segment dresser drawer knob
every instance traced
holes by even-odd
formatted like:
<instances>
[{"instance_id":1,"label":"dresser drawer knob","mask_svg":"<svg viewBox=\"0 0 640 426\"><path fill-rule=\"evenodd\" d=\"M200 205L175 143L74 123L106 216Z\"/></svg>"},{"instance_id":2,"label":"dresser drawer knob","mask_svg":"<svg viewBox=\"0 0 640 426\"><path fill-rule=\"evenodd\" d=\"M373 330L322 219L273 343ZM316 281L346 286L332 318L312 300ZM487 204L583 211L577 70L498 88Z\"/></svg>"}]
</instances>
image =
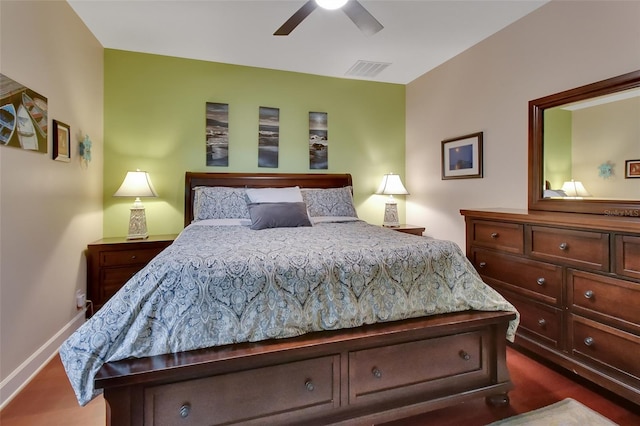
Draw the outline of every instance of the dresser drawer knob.
<instances>
[{"instance_id":1,"label":"dresser drawer knob","mask_svg":"<svg viewBox=\"0 0 640 426\"><path fill-rule=\"evenodd\" d=\"M480 268L485 268L487 265L487 263L483 261L484 262L480 262L479 265Z\"/></svg>"},{"instance_id":2,"label":"dresser drawer knob","mask_svg":"<svg viewBox=\"0 0 640 426\"><path fill-rule=\"evenodd\" d=\"M541 327L545 327L546 325L546 320L542 318L538 320L538 325Z\"/></svg>"},{"instance_id":3,"label":"dresser drawer knob","mask_svg":"<svg viewBox=\"0 0 640 426\"><path fill-rule=\"evenodd\" d=\"M568 249L568 244L565 242L564 242L560 244L559 247L560 250L565 251Z\"/></svg>"},{"instance_id":4,"label":"dresser drawer knob","mask_svg":"<svg viewBox=\"0 0 640 426\"><path fill-rule=\"evenodd\" d=\"M539 277L537 280L537 284L541 286L543 286L546 282L545 278L543 277Z\"/></svg>"},{"instance_id":5,"label":"dresser drawer knob","mask_svg":"<svg viewBox=\"0 0 640 426\"><path fill-rule=\"evenodd\" d=\"M189 403L185 403L180 407L179 414L181 418L186 418L190 414L191 408L190 404Z\"/></svg>"},{"instance_id":6,"label":"dresser drawer knob","mask_svg":"<svg viewBox=\"0 0 640 426\"><path fill-rule=\"evenodd\" d=\"M371 371L374 377L378 379L380 379L382 376L382 371L376 367L373 367L373 369Z\"/></svg>"},{"instance_id":7,"label":"dresser drawer knob","mask_svg":"<svg viewBox=\"0 0 640 426\"><path fill-rule=\"evenodd\" d=\"M132 255L131 258L132 260L136 259L137 256L136 255Z\"/></svg>"},{"instance_id":8,"label":"dresser drawer knob","mask_svg":"<svg viewBox=\"0 0 640 426\"><path fill-rule=\"evenodd\" d=\"M499 236L500 235L496 232L492 233L491 233L490 237L493 239L497 239Z\"/></svg>"},{"instance_id":9,"label":"dresser drawer knob","mask_svg":"<svg viewBox=\"0 0 640 426\"><path fill-rule=\"evenodd\" d=\"M467 361L470 360L471 356L465 351L464 350L460 350L459 352L459 356L463 359Z\"/></svg>"},{"instance_id":10,"label":"dresser drawer knob","mask_svg":"<svg viewBox=\"0 0 640 426\"><path fill-rule=\"evenodd\" d=\"M592 346L595 342L593 338L591 337L586 337L584 340L584 344L587 346Z\"/></svg>"},{"instance_id":11,"label":"dresser drawer knob","mask_svg":"<svg viewBox=\"0 0 640 426\"><path fill-rule=\"evenodd\" d=\"M311 379L307 379L305 382L305 386L306 390L310 392L314 391L315 387Z\"/></svg>"},{"instance_id":12,"label":"dresser drawer knob","mask_svg":"<svg viewBox=\"0 0 640 426\"><path fill-rule=\"evenodd\" d=\"M591 299L594 298L594 292L592 290L588 290L584 293L584 297L587 299Z\"/></svg>"}]
</instances>

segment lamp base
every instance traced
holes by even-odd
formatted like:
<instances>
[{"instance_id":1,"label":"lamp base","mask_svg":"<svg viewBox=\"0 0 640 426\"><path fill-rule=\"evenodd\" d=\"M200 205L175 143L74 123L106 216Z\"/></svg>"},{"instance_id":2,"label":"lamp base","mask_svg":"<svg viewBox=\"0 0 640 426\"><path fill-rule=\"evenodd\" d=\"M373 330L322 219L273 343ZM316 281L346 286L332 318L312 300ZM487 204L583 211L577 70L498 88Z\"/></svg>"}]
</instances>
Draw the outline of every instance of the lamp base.
<instances>
[{"instance_id":1,"label":"lamp base","mask_svg":"<svg viewBox=\"0 0 640 426\"><path fill-rule=\"evenodd\" d=\"M387 202L385 205L385 210L383 224L384 227L399 227L400 225L398 215L397 205L394 201L394 203Z\"/></svg>"},{"instance_id":2,"label":"lamp base","mask_svg":"<svg viewBox=\"0 0 640 426\"><path fill-rule=\"evenodd\" d=\"M129 228L128 235L126 239L129 240L144 239L148 238L148 234L147 230L145 210L144 206L134 206L130 208L131 213L130 214Z\"/></svg>"}]
</instances>

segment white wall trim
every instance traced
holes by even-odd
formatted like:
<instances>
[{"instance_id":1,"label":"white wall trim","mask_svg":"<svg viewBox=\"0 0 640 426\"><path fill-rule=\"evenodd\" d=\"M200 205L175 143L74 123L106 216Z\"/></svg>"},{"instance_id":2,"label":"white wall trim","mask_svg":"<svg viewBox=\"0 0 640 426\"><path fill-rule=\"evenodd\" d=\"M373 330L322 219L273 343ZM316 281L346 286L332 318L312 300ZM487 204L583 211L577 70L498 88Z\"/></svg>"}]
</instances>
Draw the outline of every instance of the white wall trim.
<instances>
[{"instance_id":1,"label":"white wall trim","mask_svg":"<svg viewBox=\"0 0 640 426\"><path fill-rule=\"evenodd\" d=\"M76 316L9 375L0 383L0 409L2 409L35 377L57 353L63 342L81 325L85 322L85 315L86 309L82 309Z\"/></svg>"}]
</instances>

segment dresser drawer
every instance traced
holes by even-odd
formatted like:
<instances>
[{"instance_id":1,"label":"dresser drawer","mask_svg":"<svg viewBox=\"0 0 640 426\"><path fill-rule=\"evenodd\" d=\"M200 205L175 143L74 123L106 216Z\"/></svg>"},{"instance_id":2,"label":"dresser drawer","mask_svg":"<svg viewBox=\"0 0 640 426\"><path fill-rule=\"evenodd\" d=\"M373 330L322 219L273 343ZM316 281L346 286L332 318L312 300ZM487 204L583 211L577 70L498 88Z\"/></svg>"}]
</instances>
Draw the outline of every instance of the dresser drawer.
<instances>
[{"instance_id":1,"label":"dresser drawer","mask_svg":"<svg viewBox=\"0 0 640 426\"><path fill-rule=\"evenodd\" d=\"M488 284L495 285L535 298L550 304L556 305L560 303L562 291L562 267L542 262L531 260L524 258L481 249L472 249L472 263Z\"/></svg>"},{"instance_id":2,"label":"dresser drawer","mask_svg":"<svg viewBox=\"0 0 640 426\"><path fill-rule=\"evenodd\" d=\"M311 413L339 406L340 374L340 356L336 355L243 371L173 384L150 387L145 390L144 413L144 425L212 425L246 423L261 417L261 425L271 416L296 413ZM229 392L231 388L235 389L240 388L243 392ZM277 417L272 417L274 423L277 423ZM242 399L241 403L237 400L239 395Z\"/></svg>"},{"instance_id":3,"label":"dresser drawer","mask_svg":"<svg viewBox=\"0 0 640 426\"><path fill-rule=\"evenodd\" d=\"M472 238L473 244L485 247L493 248L513 253L523 253L524 242L523 225L519 224L474 220L472 223Z\"/></svg>"},{"instance_id":4,"label":"dresser drawer","mask_svg":"<svg viewBox=\"0 0 640 426\"><path fill-rule=\"evenodd\" d=\"M515 307L518 311L520 315L520 323L517 331L518 335L526 336L546 345L556 348L560 348L562 340L561 336L563 310L540 303L521 298L514 294L509 292L501 292Z\"/></svg>"},{"instance_id":5,"label":"dresser drawer","mask_svg":"<svg viewBox=\"0 0 640 426\"><path fill-rule=\"evenodd\" d=\"M637 279L640 279L640 237L634 236L624 236L618 235L615 237L616 245L616 264L615 266L617 274Z\"/></svg>"},{"instance_id":6,"label":"dresser drawer","mask_svg":"<svg viewBox=\"0 0 640 426\"><path fill-rule=\"evenodd\" d=\"M568 230L538 226L530 226L528 234L528 251L531 257L553 262L559 262L569 265L603 271L609 271L609 234L589 231Z\"/></svg>"},{"instance_id":7,"label":"dresser drawer","mask_svg":"<svg viewBox=\"0 0 640 426\"><path fill-rule=\"evenodd\" d=\"M128 265L146 264L150 261L163 250L163 248L155 247L151 248L128 250L104 251L100 252L99 262L101 267Z\"/></svg>"},{"instance_id":8,"label":"dresser drawer","mask_svg":"<svg viewBox=\"0 0 640 426\"><path fill-rule=\"evenodd\" d=\"M479 384L490 380L487 349L483 346L488 344L488 336L486 332L473 332L399 344L352 352L349 353L349 404L356 404L360 402L383 401L413 393L426 392L433 389L444 389L448 382L453 389L458 381L457 377L464 375L467 382L475 377ZM407 365L413 367L408 370Z\"/></svg>"},{"instance_id":9,"label":"dresser drawer","mask_svg":"<svg viewBox=\"0 0 640 426\"><path fill-rule=\"evenodd\" d=\"M571 329L572 342L571 346L573 354L594 364L598 368L603 368L625 376L631 376L635 382L636 387L640 387L640 364L637 359L640 352L640 337L578 316L572 314Z\"/></svg>"},{"instance_id":10,"label":"dresser drawer","mask_svg":"<svg viewBox=\"0 0 640 426\"><path fill-rule=\"evenodd\" d=\"M633 332L640 332L640 284L585 272L570 269L567 274L568 290L568 305L574 313L586 316L590 316L600 321L613 322L615 326L623 328Z\"/></svg>"}]
</instances>

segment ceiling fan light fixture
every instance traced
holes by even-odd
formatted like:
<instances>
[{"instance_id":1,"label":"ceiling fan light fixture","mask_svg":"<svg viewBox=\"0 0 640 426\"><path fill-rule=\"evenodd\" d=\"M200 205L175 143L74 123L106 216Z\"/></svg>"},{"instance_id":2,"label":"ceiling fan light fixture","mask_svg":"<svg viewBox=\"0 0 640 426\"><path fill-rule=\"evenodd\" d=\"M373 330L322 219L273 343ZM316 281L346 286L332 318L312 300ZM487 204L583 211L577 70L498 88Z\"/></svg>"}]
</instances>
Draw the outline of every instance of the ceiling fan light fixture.
<instances>
[{"instance_id":1,"label":"ceiling fan light fixture","mask_svg":"<svg viewBox=\"0 0 640 426\"><path fill-rule=\"evenodd\" d=\"M338 9L345 5L346 4L348 0L315 0L318 6L319 6L325 9L332 10Z\"/></svg>"}]
</instances>

